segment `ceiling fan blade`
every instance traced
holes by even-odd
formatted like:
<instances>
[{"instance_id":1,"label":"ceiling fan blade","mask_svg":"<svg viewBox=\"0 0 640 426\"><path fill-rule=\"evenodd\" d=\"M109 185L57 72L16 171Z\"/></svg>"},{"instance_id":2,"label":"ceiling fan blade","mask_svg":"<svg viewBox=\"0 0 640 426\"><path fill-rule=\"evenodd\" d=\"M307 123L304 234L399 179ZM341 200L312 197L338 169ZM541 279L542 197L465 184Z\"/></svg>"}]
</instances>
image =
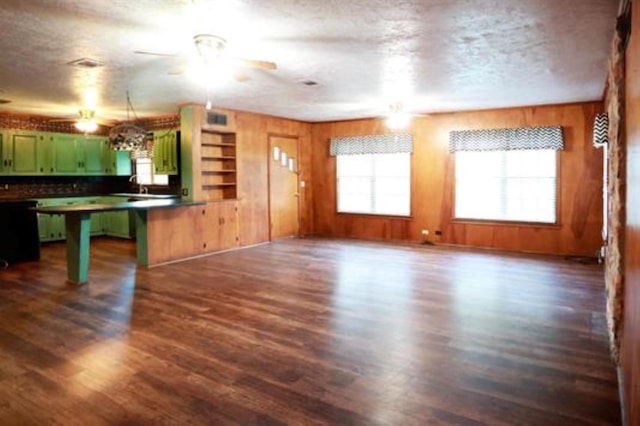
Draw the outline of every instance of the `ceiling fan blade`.
<instances>
[{"instance_id":1,"label":"ceiling fan blade","mask_svg":"<svg viewBox=\"0 0 640 426\"><path fill-rule=\"evenodd\" d=\"M176 57L180 56L180 55L169 53L152 52L146 51L134 51L135 54L148 55L152 56L169 57Z\"/></svg>"},{"instance_id":2,"label":"ceiling fan blade","mask_svg":"<svg viewBox=\"0 0 640 426\"><path fill-rule=\"evenodd\" d=\"M225 58L237 65L250 68L254 68L266 70L276 70L277 66L274 62L259 60L253 60L237 58Z\"/></svg>"}]
</instances>

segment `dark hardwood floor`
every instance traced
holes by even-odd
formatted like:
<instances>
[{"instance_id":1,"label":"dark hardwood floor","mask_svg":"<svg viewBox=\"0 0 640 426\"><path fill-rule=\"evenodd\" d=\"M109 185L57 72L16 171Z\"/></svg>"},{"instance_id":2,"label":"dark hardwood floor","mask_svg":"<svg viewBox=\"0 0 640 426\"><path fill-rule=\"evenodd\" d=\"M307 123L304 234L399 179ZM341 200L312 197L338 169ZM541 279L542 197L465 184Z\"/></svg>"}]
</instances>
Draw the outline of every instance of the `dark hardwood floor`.
<instances>
[{"instance_id":1,"label":"dark hardwood floor","mask_svg":"<svg viewBox=\"0 0 640 426\"><path fill-rule=\"evenodd\" d=\"M81 288L65 285L64 243L44 245L41 261L15 265L0 273L0 424L345 424L424 425L428 424L555 425L620 424L615 371L609 359L605 329L602 267L575 263L553 257L516 255L444 248L327 240L288 240L147 270L135 267L135 244L112 239L93 239L89 284Z\"/></svg>"}]
</instances>

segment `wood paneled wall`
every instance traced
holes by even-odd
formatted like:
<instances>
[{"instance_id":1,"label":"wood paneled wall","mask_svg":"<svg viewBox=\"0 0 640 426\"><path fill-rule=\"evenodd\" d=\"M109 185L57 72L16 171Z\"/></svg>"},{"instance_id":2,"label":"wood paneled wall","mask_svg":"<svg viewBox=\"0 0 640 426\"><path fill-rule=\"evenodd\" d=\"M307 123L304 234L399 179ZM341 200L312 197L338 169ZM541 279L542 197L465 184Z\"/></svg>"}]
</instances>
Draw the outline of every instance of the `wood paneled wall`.
<instances>
[{"instance_id":1,"label":"wood paneled wall","mask_svg":"<svg viewBox=\"0 0 640 426\"><path fill-rule=\"evenodd\" d=\"M269 219L268 162L271 157L268 151L269 135L287 136L298 138L300 146L297 160L299 180L308 181L310 177L310 124L297 121L247 112L221 109L218 110L232 117L235 124L229 131L234 131L236 136L236 175L239 222L239 242L241 247L269 241ZM199 180L194 178L195 185L185 182L200 174L201 155L200 142L200 128L206 112L201 105L185 105L182 111L183 122L182 131L182 156L183 186L192 186L194 200L202 200ZM302 235L310 233L311 215L311 191L309 187L300 189L300 229Z\"/></svg>"},{"instance_id":2,"label":"wood paneled wall","mask_svg":"<svg viewBox=\"0 0 640 426\"><path fill-rule=\"evenodd\" d=\"M310 134L311 124L246 112L236 112L237 127L236 140L237 170L239 209L240 246L257 244L269 240L268 181L268 162L271 157L268 151L268 135L290 136L299 138L298 165L299 181L309 182L311 178L311 145ZM308 184L305 188L300 188L300 233L304 235L311 233L312 218L312 194L311 189Z\"/></svg>"},{"instance_id":3,"label":"wood paneled wall","mask_svg":"<svg viewBox=\"0 0 640 426\"><path fill-rule=\"evenodd\" d=\"M626 51L626 112L627 166L627 197L626 216L627 224L625 236L625 290L622 345L621 344L622 379L626 403L627 425L640 425L640 6L635 1L632 5L634 9L632 16L632 35Z\"/></svg>"},{"instance_id":4,"label":"wood paneled wall","mask_svg":"<svg viewBox=\"0 0 640 426\"><path fill-rule=\"evenodd\" d=\"M313 191L314 233L325 236L387 240L422 241L421 229L427 229L430 233L428 239L432 242L519 251L572 255L594 256L601 245L602 209L602 152L592 147L592 129L595 114L603 110L602 102L586 103L438 114L416 118L408 131L414 135L415 150L412 157L411 218L382 217L336 213L335 196L336 191L335 158L329 156L329 139L334 136L349 136L387 133L383 120L374 119L312 124L312 151ZM453 219L453 156L448 151L449 131L457 130L542 126L562 125L565 139L565 149L560 153L559 222L558 226L541 226L458 222ZM436 230L442 231L441 236L434 235Z\"/></svg>"}]
</instances>

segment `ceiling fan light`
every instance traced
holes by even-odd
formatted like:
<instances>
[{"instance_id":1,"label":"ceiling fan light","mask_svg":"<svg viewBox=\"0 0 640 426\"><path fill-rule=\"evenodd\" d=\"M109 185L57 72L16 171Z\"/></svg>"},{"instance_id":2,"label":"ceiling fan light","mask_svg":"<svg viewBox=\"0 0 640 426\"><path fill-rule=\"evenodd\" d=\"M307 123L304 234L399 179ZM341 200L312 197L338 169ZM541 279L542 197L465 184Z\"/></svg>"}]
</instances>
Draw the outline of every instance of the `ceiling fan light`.
<instances>
[{"instance_id":1,"label":"ceiling fan light","mask_svg":"<svg viewBox=\"0 0 640 426\"><path fill-rule=\"evenodd\" d=\"M411 119L410 115L399 112L400 113L395 113L388 116L386 120L386 124L389 129L394 130L401 130L406 128L409 126Z\"/></svg>"},{"instance_id":2,"label":"ceiling fan light","mask_svg":"<svg viewBox=\"0 0 640 426\"><path fill-rule=\"evenodd\" d=\"M96 131L98 127L98 125L95 121L89 120L82 120L75 122L75 124L74 125L76 129L85 133L91 133Z\"/></svg>"},{"instance_id":3,"label":"ceiling fan light","mask_svg":"<svg viewBox=\"0 0 640 426\"><path fill-rule=\"evenodd\" d=\"M221 56L226 44L226 42L223 38L216 36L208 34L199 34L194 37L194 42L199 56L205 59L212 59Z\"/></svg>"}]
</instances>

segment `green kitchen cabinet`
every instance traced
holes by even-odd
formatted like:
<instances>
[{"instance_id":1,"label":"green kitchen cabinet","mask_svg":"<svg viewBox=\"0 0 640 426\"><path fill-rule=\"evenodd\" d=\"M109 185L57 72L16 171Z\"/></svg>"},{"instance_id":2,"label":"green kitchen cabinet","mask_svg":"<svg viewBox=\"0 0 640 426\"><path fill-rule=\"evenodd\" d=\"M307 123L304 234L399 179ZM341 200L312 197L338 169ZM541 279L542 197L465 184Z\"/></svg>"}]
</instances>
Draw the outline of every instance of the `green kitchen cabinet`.
<instances>
[{"instance_id":1,"label":"green kitchen cabinet","mask_svg":"<svg viewBox=\"0 0 640 426\"><path fill-rule=\"evenodd\" d=\"M59 214L53 215L43 214L37 213L39 238L41 242L55 241L64 240L66 234L64 218L64 215ZM44 199L42 200L38 200L38 207L57 205L61 203L56 199Z\"/></svg>"},{"instance_id":2,"label":"green kitchen cabinet","mask_svg":"<svg viewBox=\"0 0 640 426\"><path fill-rule=\"evenodd\" d=\"M42 149L39 150L39 140L40 134L36 132L16 130L17 131L9 131L4 134L2 145L2 152L3 174L32 175L39 175L42 161Z\"/></svg>"},{"instance_id":3,"label":"green kitchen cabinet","mask_svg":"<svg viewBox=\"0 0 640 426\"><path fill-rule=\"evenodd\" d=\"M52 156L53 160L52 173L59 175L100 175L105 174L103 163L103 152L104 140L103 138L72 134L55 133L51 135Z\"/></svg>"},{"instance_id":4,"label":"green kitchen cabinet","mask_svg":"<svg viewBox=\"0 0 640 426\"><path fill-rule=\"evenodd\" d=\"M130 228L129 221L129 211L125 210L105 212L105 225L104 227L106 235L115 237L124 238L131 238Z\"/></svg>"},{"instance_id":5,"label":"green kitchen cabinet","mask_svg":"<svg viewBox=\"0 0 640 426\"><path fill-rule=\"evenodd\" d=\"M51 149L51 173L59 175L75 175L78 171L79 166L78 151L78 144L77 135L71 134L63 134L57 133L46 135L50 139Z\"/></svg>"},{"instance_id":6,"label":"green kitchen cabinet","mask_svg":"<svg viewBox=\"0 0 640 426\"><path fill-rule=\"evenodd\" d=\"M104 156L104 138L94 137L85 137L79 140L78 149L79 150L78 155L80 167L79 168L79 172L84 175L100 175L104 174L104 163L106 163Z\"/></svg>"},{"instance_id":7,"label":"green kitchen cabinet","mask_svg":"<svg viewBox=\"0 0 640 426\"><path fill-rule=\"evenodd\" d=\"M102 147L104 162L104 173L108 175L129 176L132 174L132 167L131 154L127 151L119 151L111 150L108 139L103 139L103 149Z\"/></svg>"},{"instance_id":8,"label":"green kitchen cabinet","mask_svg":"<svg viewBox=\"0 0 640 426\"><path fill-rule=\"evenodd\" d=\"M177 130L161 130L154 132L154 165L156 174L178 175L178 157L177 134Z\"/></svg>"}]
</instances>

